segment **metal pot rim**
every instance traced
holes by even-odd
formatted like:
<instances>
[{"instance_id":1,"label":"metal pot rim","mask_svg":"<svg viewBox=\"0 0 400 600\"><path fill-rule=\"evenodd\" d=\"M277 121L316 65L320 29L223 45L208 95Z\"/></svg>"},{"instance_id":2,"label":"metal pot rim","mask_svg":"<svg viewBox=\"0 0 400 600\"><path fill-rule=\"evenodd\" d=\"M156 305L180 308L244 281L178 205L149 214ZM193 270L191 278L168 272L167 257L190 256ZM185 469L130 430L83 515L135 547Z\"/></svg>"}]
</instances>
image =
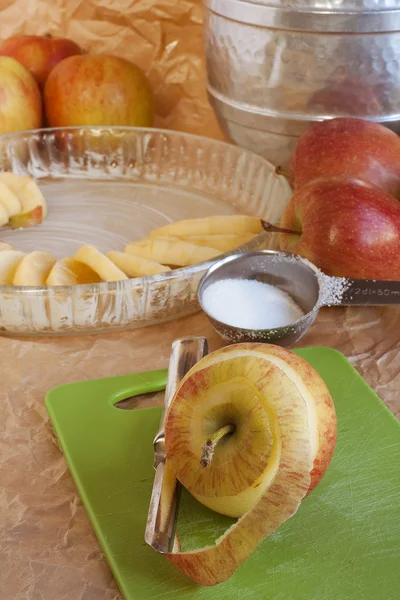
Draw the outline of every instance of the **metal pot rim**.
<instances>
[{"instance_id":1,"label":"metal pot rim","mask_svg":"<svg viewBox=\"0 0 400 600\"><path fill-rule=\"evenodd\" d=\"M204 0L205 6L212 12L231 20L266 28L329 33L387 33L400 32L400 9L376 10L358 10L354 9L346 10L302 8L291 8L262 3L258 0Z\"/></svg>"}]
</instances>

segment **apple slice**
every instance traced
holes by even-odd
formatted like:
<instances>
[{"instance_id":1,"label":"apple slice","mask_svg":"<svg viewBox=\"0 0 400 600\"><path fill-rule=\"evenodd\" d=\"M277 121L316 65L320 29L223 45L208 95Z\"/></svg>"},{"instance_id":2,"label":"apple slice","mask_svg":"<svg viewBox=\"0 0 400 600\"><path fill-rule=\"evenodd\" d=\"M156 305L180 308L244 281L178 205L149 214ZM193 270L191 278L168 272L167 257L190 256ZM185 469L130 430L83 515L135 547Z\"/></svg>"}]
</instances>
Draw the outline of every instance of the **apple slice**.
<instances>
[{"instance_id":1,"label":"apple slice","mask_svg":"<svg viewBox=\"0 0 400 600\"><path fill-rule=\"evenodd\" d=\"M6 225L9 221L9 216L8 212L5 207L1 204L0 205L0 226Z\"/></svg>"},{"instance_id":2,"label":"apple slice","mask_svg":"<svg viewBox=\"0 0 400 600\"><path fill-rule=\"evenodd\" d=\"M240 518L211 546L187 552L173 552L168 555L169 560L195 581L203 585L213 585L227 580L265 538L296 512L302 500L325 472L334 448L336 436L336 421L333 403L326 386L316 371L302 359L289 351L275 346L259 344L240 344L219 350L202 359L184 378L171 404L166 423L166 445L167 463L178 479L197 499L213 510Z\"/></svg>"},{"instance_id":3,"label":"apple slice","mask_svg":"<svg viewBox=\"0 0 400 600\"><path fill-rule=\"evenodd\" d=\"M130 278L140 277L154 275L171 271L170 267L162 265L156 262L144 259L138 256L130 255L124 252L110 251L105 254L110 260Z\"/></svg>"},{"instance_id":4,"label":"apple slice","mask_svg":"<svg viewBox=\"0 0 400 600\"><path fill-rule=\"evenodd\" d=\"M248 233L258 234L262 232L261 222L259 218L245 215L222 215L202 218L182 220L166 225L151 232L150 237L171 236L188 237L186 236L201 235L239 234Z\"/></svg>"},{"instance_id":5,"label":"apple slice","mask_svg":"<svg viewBox=\"0 0 400 600\"><path fill-rule=\"evenodd\" d=\"M218 250L221 252L227 252L245 244L255 237L256 234L250 233L243 233L241 234L223 234L219 235L215 234L211 235L185 236L167 236L163 239L175 240L179 240L200 246L204 246Z\"/></svg>"},{"instance_id":6,"label":"apple slice","mask_svg":"<svg viewBox=\"0 0 400 600\"><path fill-rule=\"evenodd\" d=\"M128 279L128 277L108 258L98 250L95 247L87 245L80 248L75 255L75 259L83 263L92 269L96 273L97 273L102 280L108 282Z\"/></svg>"},{"instance_id":7,"label":"apple slice","mask_svg":"<svg viewBox=\"0 0 400 600\"><path fill-rule=\"evenodd\" d=\"M50 253L42 251L33 251L25 256L19 264L15 272L13 283L14 285L23 286L44 286L49 273L56 260Z\"/></svg>"},{"instance_id":8,"label":"apple slice","mask_svg":"<svg viewBox=\"0 0 400 600\"><path fill-rule=\"evenodd\" d=\"M102 280L99 275L88 266L72 257L67 257L56 262L53 266L46 280L46 285L53 286L64 286L82 284L98 283Z\"/></svg>"},{"instance_id":9,"label":"apple slice","mask_svg":"<svg viewBox=\"0 0 400 600\"><path fill-rule=\"evenodd\" d=\"M0 180L0 203L6 210L10 218L11 217L16 215L21 212L21 203L18 197L4 182Z\"/></svg>"},{"instance_id":10,"label":"apple slice","mask_svg":"<svg viewBox=\"0 0 400 600\"><path fill-rule=\"evenodd\" d=\"M42 206L38 206L28 212L19 214L9 219L9 223L12 229L17 229L26 228L37 225L41 224L43 220L43 210Z\"/></svg>"},{"instance_id":11,"label":"apple slice","mask_svg":"<svg viewBox=\"0 0 400 600\"><path fill-rule=\"evenodd\" d=\"M12 285L14 276L17 268L20 263L25 255L23 252L12 250L5 250L0 253L0 285Z\"/></svg>"},{"instance_id":12,"label":"apple slice","mask_svg":"<svg viewBox=\"0 0 400 600\"><path fill-rule=\"evenodd\" d=\"M172 240L169 238L157 237L128 244L125 249L126 253L132 255L161 264L180 266L182 267L208 261L220 254L219 250L203 246L199 246L182 240Z\"/></svg>"},{"instance_id":13,"label":"apple slice","mask_svg":"<svg viewBox=\"0 0 400 600\"><path fill-rule=\"evenodd\" d=\"M6 242L0 242L0 252L8 250L14 250L14 246Z\"/></svg>"},{"instance_id":14,"label":"apple slice","mask_svg":"<svg viewBox=\"0 0 400 600\"><path fill-rule=\"evenodd\" d=\"M3 171L0 175L0 182L6 185L18 199L21 206L18 214L10 215L10 224L12 228L24 228L33 225L40 224L47 215L47 204L37 184L31 177Z\"/></svg>"}]
</instances>

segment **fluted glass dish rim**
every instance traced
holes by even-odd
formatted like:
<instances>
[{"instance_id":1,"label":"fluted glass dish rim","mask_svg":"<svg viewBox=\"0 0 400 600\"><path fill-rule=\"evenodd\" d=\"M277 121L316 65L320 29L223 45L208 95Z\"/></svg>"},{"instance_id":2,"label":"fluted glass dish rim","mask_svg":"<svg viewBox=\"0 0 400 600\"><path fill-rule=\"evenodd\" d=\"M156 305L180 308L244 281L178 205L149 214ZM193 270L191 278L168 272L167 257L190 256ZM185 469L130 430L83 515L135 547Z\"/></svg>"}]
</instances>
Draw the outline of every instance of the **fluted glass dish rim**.
<instances>
[{"instance_id":1,"label":"fluted glass dish rim","mask_svg":"<svg viewBox=\"0 0 400 600\"><path fill-rule=\"evenodd\" d=\"M78 290L82 293L88 292L92 293L96 292L101 293L118 290L125 291L143 283L150 284L154 282L166 280L178 277L189 270L194 273L206 269L215 261L211 260L188 267L184 267L165 273L120 281L110 282L102 282L94 284L77 284L73 286L26 286L0 285L0 293L24 293L38 293L42 295L50 290L56 290L64 293L73 290ZM14 133L0 134L0 143L20 137L36 135L44 133L48 134L69 131L120 131L139 132L152 134L156 133L196 140L208 140L225 146L231 149L233 147L238 148L243 155L251 155L259 159L259 155L249 150L237 147L228 142L194 134L160 128L115 126L73 126L69 127L63 127L41 128L24 130ZM254 244L253 239L252 241L238 248L251 249ZM231 254L232 252L218 254L218 259ZM269 163L264 158L260 160Z\"/></svg>"},{"instance_id":2,"label":"fluted glass dish rim","mask_svg":"<svg viewBox=\"0 0 400 600\"><path fill-rule=\"evenodd\" d=\"M0 296L10 299L47 298L52 301L58 297L67 296L71 298L97 297L111 295L125 294L136 290L149 289L158 284L173 282L191 276L200 277L215 261L233 253L256 249L263 245L262 239L265 234L259 234L247 243L228 252L221 253L214 259L187 267L183 267L161 274L112 282L104 282L89 284L81 284L65 286L26 286L0 285ZM34 129L0 135L0 148L8 148L19 141L28 143L29 139L34 138L48 139L59 134L92 134L95 138L103 133L110 134L136 134L144 136L166 136L172 139L184 139L192 146L203 144L209 144L213 147L233 153L237 158L246 157L260 167L266 166L273 170L273 165L257 154L224 141L189 133L158 128L151 128L91 126L77 127L63 127ZM125 181L131 181L129 173L125 176L105 176L104 180ZM66 176L71 179L78 179L82 177L67 173L57 173L54 179L61 179ZM91 332L96 332L97 326L92 324L86 331ZM111 330L121 328L115 323L106 327ZM4 168L4 160L0 158L0 170ZM161 318L160 322L174 317L170 316L166 318ZM287 183L287 193L289 198L290 187ZM143 325L150 324L144 318ZM79 333L85 330L80 325ZM12 329L7 329L7 333L12 333ZM53 334L47 330L42 333ZM128 329L128 324L121 327ZM32 334L37 335L36 329ZM100 330L106 328L101 325Z\"/></svg>"}]
</instances>

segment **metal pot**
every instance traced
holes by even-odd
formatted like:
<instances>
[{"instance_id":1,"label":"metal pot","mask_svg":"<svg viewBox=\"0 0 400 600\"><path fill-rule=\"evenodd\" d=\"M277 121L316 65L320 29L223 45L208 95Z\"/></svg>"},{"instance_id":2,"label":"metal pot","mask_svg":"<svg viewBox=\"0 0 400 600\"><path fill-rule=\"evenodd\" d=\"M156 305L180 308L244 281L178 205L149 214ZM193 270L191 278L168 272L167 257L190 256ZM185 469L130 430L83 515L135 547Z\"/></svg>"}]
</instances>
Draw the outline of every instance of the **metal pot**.
<instances>
[{"instance_id":1,"label":"metal pot","mask_svg":"<svg viewBox=\"0 0 400 600\"><path fill-rule=\"evenodd\" d=\"M380 122L400 133L400 2L396 0L205 0L205 47L209 97L224 131L232 141L263 156L273 163L287 166L297 138L310 122L337 116L355 116Z\"/></svg>"}]
</instances>

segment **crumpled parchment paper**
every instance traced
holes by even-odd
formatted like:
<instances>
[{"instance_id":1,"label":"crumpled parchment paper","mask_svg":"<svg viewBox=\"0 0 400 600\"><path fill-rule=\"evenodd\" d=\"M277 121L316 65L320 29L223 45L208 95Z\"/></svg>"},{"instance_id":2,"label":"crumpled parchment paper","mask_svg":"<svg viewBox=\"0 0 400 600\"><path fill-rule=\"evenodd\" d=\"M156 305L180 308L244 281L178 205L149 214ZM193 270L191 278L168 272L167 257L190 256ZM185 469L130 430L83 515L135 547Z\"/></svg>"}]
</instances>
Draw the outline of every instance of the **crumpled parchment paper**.
<instances>
[{"instance_id":1,"label":"crumpled parchment paper","mask_svg":"<svg viewBox=\"0 0 400 600\"><path fill-rule=\"evenodd\" d=\"M46 393L57 385L79 380L91 379L167 367L171 342L182 335L206 335L213 350L222 345L203 314L181 320L131 332L101 336L37 339L0 338L1 389L0 450L0 591L3 600L117 600L121 597L85 513L49 422L43 401ZM69 36L90 51L116 54L137 62L149 75L157 95L157 125L222 138L215 118L207 102L202 51L202 12L200 0L41 0L2 0L0 37L4 38L14 33L50 33ZM325 345L341 350L398 417L400 412L400 308L367 308L339 308L323 309L314 325L299 345Z\"/></svg>"}]
</instances>

